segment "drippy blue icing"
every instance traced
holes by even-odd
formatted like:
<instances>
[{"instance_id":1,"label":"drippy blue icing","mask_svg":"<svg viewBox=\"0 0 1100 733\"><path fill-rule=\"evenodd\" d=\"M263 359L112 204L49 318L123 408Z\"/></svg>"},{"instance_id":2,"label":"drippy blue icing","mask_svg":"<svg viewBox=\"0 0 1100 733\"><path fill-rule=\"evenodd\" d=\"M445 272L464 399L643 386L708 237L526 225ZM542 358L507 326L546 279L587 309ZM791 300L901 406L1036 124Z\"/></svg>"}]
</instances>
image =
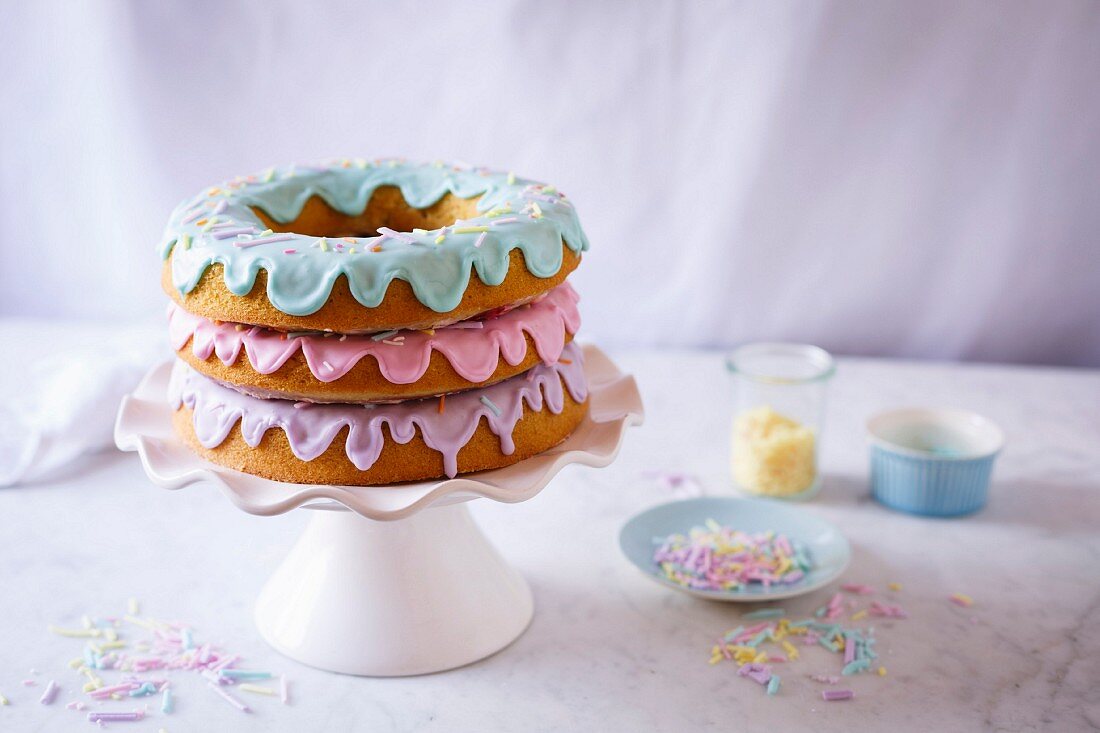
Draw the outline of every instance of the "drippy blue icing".
<instances>
[{"instance_id":1,"label":"drippy blue icing","mask_svg":"<svg viewBox=\"0 0 1100 733\"><path fill-rule=\"evenodd\" d=\"M172 283L183 295L193 290L210 264L221 263L226 287L237 296L251 292L259 269L267 270L267 298L274 308L293 316L311 315L324 305L338 276L346 276L353 297L366 307L379 306L393 278L406 280L420 303L441 314L459 306L473 267L485 285L499 285L506 278L512 249L521 249L528 271L538 277L552 277L562 268L562 242L576 253L589 247L571 202L552 187L481 168L405 162L401 160L364 161L341 160L318 166L288 166L233 180L207 190L183 202L174 210L160 247L161 258L171 257ZM389 185L398 187L409 205L422 210L449 193L462 198L479 197L476 217L424 233L392 233L349 240L288 233L264 234L265 225L250 207L257 207L282 225L297 219L308 199L317 195L339 212L353 217L363 211L376 188Z\"/></svg>"}]
</instances>

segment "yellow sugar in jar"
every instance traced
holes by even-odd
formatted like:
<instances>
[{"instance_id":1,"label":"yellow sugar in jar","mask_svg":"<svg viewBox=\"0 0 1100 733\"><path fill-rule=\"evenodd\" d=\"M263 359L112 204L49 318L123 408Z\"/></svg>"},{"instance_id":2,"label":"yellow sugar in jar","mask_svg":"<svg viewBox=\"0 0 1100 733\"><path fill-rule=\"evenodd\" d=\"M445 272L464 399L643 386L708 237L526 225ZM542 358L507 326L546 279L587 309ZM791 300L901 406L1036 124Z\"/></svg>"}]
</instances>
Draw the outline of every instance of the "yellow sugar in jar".
<instances>
[{"instance_id":1,"label":"yellow sugar in jar","mask_svg":"<svg viewBox=\"0 0 1100 733\"><path fill-rule=\"evenodd\" d=\"M734 402L731 442L731 465L734 484L743 492L771 497L804 499L814 495L820 487L817 455L824 415L826 386L835 369L832 357L819 347L795 344L761 343L741 347L729 356L727 366L734 379Z\"/></svg>"}]
</instances>

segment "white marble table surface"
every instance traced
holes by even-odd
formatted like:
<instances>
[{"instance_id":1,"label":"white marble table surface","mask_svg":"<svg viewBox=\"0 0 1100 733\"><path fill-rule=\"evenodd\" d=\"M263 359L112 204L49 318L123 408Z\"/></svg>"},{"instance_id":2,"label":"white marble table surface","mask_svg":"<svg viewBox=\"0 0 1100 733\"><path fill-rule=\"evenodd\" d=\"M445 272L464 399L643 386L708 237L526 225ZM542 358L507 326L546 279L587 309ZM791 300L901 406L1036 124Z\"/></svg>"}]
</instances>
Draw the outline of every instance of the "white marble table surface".
<instances>
[{"instance_id":1,"label":"white marble table surface","mask_svg":"<svg viewBox=\"0 0 1100 733\"><path fill-rule=\"evenodd\" d=\"M809 673L836 673L836 658L817 648L784 671L782 692L772 699L728 665L707 666L708 649L716 635L737 624L743 608L694 600L651 584L620 557L615 540L622 521L638 510L670 498L667 490L641 476L649 468L696 472L710 494L727 491L726 380L718 354L629 352L616 354L621 365L637 375L647 402L647 424L630 434L619 461L605 470L571 467L535 500L516 506L477 501L472 509L487 533L530 580L538 606L532 627L510 649L466 668L421 678L365 679L318 672L282 658L260 640L250 620L252 600L307 518L301 510L278 518L247 517L209 486L168 493L147 483L135 455L103 454L53 482L0 491L0 690L13 704L0 708L0 731L87 731L89 723L63 705L77 696L81 680L66 666L82 643L47 634L47 623L77 625L82 613L122 613L130 596L140 599L144 614L192 622L199 640L221 641L246 657L247 666L285 672L291 680L292 704L254 697L255 714L244 715L218 700L193 677L177 676L177 713L113 728L155 731L551 731L693 730L852 731L1091 730L1100 724L1100 372L842 359L832 390L823 461L826 484L819 498L804 508L839 525L853 544L854 560L845 580L876 585L903 583L899 598L912 617L876 625L886 677L862 675L845 680L858 696L851 702L823 703ZM977 516L952 520L921 519L889 512L869 499L862 426L865 416L882 407L920 403L974 408L1004 425L1009 444L996 469L991 504ZM832 588L784 604L790 613L807 613L829 597ZM36 700L50 677L63 683L57 705L43 707ZM960 609L944 599L952 591L975 597L973 609Z\"/></svg>"}]
</instances>

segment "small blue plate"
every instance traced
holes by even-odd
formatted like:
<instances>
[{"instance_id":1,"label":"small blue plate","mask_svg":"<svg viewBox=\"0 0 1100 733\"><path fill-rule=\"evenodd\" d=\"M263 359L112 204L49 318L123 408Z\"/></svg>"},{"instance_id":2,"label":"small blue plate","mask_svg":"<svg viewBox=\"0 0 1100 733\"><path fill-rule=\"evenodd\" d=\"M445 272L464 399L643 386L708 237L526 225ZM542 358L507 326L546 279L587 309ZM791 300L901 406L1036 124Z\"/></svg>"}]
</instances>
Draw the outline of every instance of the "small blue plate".
<instances>
[{"instance_id":1,"label":"small blue plate","mask_svg":"<svg viewBox=\"0 0 1100 733\"><path fill-rule=\"evenodd\" d=\"M625 556L648 577L666 587L705 599L738 602L761 602L795 597L818 589L837 579L848 566L851 556L849 544L837 528L804 509L774 502L726 497L701 497L663 504L644 511L631 518L622 528L619 539L620 547ZM654 540L676 533L686 534L692 527L703 525L707 519L751 533L773 530L804 546L815 566L802 580L792 585L773 586L767 589L755 584L738 590L716 591L686 588L665 578L652 559L656 546Z\"/></svg>"}]
</instances>

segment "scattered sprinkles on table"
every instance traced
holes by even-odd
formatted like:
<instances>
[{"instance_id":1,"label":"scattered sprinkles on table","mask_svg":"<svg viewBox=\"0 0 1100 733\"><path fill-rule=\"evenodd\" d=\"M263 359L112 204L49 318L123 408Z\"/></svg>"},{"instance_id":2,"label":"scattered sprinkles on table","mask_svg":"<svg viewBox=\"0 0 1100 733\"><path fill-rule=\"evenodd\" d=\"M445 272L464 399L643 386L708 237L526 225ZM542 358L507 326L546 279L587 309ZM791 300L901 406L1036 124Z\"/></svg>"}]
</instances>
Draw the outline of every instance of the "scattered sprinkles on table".
<instances>
[{"instance_id":1,"label":"scattered sprinkles on table","mask_svg":"<svg viewBox=\"0 0 1100 733\"><path fill-rule=\"evenodd\" d=\"M835 620L847 614L852 621L860 621L869 615L902 619L908 616L900 607L873 601L867 608L857 609L857 603L846 600L843 593L837 592L827 603L816 610L812 618L797 620L789 618L781 608L758 609L741 616L746 621L768 619L756 624L739 626L725 633L711 649L709 664L715 665L723 661L730 661L738 665L738 676L749 679L764 687L767 695L776 695L780 690L780 678L770 665L795 662L802 657L801 647L818 646L841 656L839 675L809 674L808 679L827 685L836 685L845 677L869 671L885 678L887 672L885 666L873 664L878 657L875 646L874 628L847 627ZM831 702L853 699L854 694L851 690L831 689L822 692L822 699ZM866 596L876 593L876 589L868 585L842 584L841 590L855 596Z\"/></svg>"},{"instance_id":2,"label":"scattered sprinkles on table","mask_svg":"<svg viewBox=\"0 0 1100 733\"><path fill-rule=\"evenodd\" d=\"M812 567L810 557L802 546L773 531L751 534L737 530L708 519L703 527L692 527L687 536L676 534L654 540L658 545L653 558L668 580L691 589L718 591L738 590L750 585L790 585L801 581Z\"/></svg>"},{"instance_id":3,"label":"scattered sprinkles on table","mask_svg":"<svg viewBox=\"0 0 1100 733\"><path fill-rule=\"evenodd\" d=\"M83 697L76 696L65 704L66 709L84 713L88 722L102 724L110 722L137 722L153 715L150 703L163 716L173 715L180 672L201 676L213 694L210 699L220 699L244 713L252 711L232 690L259 697L278 697L283 705L289 702L287 679L270 671L238 669L241 656L223 651L216 645L196 641L193 629L187 624L141 616L137 600L129 599L127 613L119 616L83 617L79 626L49 626L48 631L59 636L80 641L83 647L79 656L72 659L68 665L78 677L75 681L50 679L38 701L43 705L52 705L61 694L83 692ZM27 687L36 686L35 680L27 679L22 683ZM273 681L275 686L259 685L257 681ZM0 706L9 704L8 699L0 695Z\"/></svg>"}]
</instances>

